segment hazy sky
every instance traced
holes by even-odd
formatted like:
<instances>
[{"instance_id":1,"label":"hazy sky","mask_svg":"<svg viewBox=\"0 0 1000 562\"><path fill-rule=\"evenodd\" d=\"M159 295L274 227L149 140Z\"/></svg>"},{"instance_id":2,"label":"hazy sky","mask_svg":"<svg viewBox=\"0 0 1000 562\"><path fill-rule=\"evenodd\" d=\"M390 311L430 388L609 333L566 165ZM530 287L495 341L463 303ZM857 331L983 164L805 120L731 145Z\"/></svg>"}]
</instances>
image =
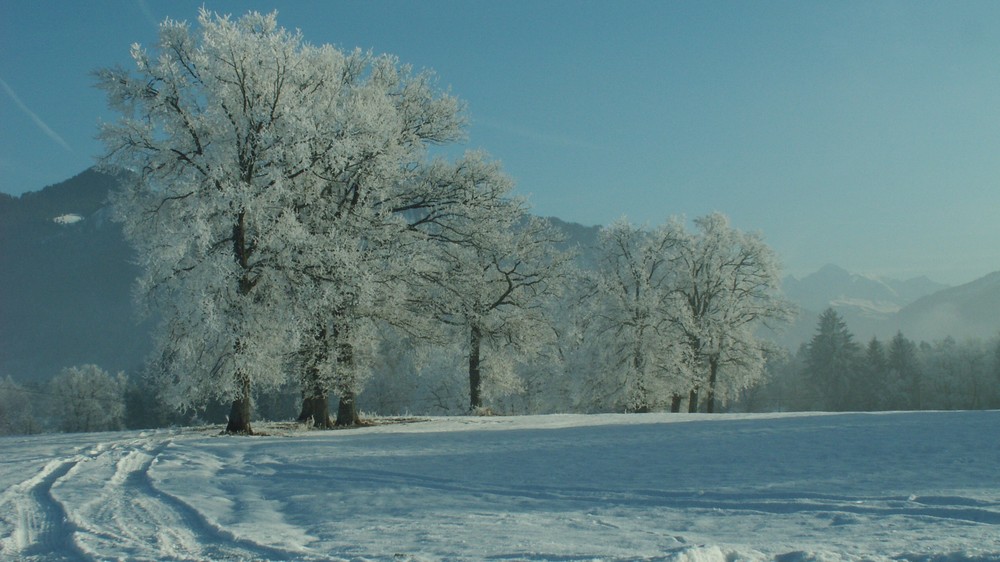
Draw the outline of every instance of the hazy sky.
<instances>
[{"instance_id":1,"label":"hazy sky","mask_svg":"<svg viewBox=\"0 0 1000 562\"><path fill-rule=\"evenodd\" d=\"M157 23L167 17L195 21L199 5L224 13L278 10L281 26L301 29L309 42L392 53L413 67L435 69L442 85L467 102L472 121L469 144L500 159L536 212L586 224L605 224L621 216L654 226L672 215L699 216L716 210L728 214L739 229L759 230L780 255L787 272L800 276L832 262L854 271L904 278L921 275L957 285L1000 268L1000 2L849 2L512 1L238 2L133 0L89 2L0 0L0 191L18 194L67 179L91 165L102 147L94 140L99 120L112 118L89 73L98 66L127 65L130 43L153 44Z\"/></svg>"}]
</instances>

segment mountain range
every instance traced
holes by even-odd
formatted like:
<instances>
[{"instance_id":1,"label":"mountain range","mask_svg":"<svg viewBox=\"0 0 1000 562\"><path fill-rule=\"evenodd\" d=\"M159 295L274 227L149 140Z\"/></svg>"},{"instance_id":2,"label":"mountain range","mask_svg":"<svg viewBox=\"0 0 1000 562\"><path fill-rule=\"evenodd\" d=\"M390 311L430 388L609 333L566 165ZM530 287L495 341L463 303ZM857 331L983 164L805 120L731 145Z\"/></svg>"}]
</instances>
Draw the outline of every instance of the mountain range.
<instances>
[{"instance_id":1,"label":"mountain range","mask_svg":"<svg viewBox=\"0 0 1000 562\"><path fill-rule=\"evenodd\" d=\"M791 348L808 341L815 332L820 313L830 307L838 312L861 344L874 337L885 340L900 332L910 339L918 341L933 341L950 336L958 339L996 336L1000 331L1000 271L953 288L922 277L901 280L856 274L832 264L800 279L789 276L783 280L783 291L786 297L800 307L798 317L791 327L777 337L780 343Z\"/></svg>"},{"instance_id":2,"label":"mountain range","mask_svg":"<svg viewBox=\"0 0 1000 562\"><path fill-rule=\"evenodd\" d=\"M20 379L48 379L67 366L94 363L109 371L136 372L151 348L149 327L138 322L132 307L131 284L139 273L131 247L124 241L119 225L111 221L106 203L109 192L118 185L116 178L90 169L64 182L17 197L0 194L0 377L10 375ZM861 343L874 336L887 339L899 331L914 340L997 336L1000 325L1000 271L954 288L920 277L903 281L860 275L830 264L803 278L788 277L783 280L784 295L801 308L797 319L791 326L774 336L778 343L794 350L814 334L819 314L829 306L837 310ZM595 264L594 248L599 228L549 218L567 234L567 244L580 248L580 264L586 267Z\"/></svg>"}]
</instances>

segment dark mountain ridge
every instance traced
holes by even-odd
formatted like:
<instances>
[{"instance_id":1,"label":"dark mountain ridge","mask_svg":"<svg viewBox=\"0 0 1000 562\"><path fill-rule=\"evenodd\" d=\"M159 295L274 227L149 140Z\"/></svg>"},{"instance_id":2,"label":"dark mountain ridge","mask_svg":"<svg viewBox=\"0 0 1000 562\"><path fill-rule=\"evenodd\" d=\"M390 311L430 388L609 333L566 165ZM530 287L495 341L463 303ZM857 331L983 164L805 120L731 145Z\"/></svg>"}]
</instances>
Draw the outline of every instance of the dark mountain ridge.
<instances>
[{"instance_id":1,"label":"dark mountain ridge","mask_svg":"<svg viewBox=\"0 0 1000 562\"><path fill-rule=\"evenodd\" d=\"M67 366L94 363L109 371L136 371L150 348L148 327L137 324L131 301L131 285L140 270L132 263L133 253L123 237L119 225L108 220L106 202L109 193L117 184L116 178L90 169L64 182L18 197L0 198L0 376L10 375L20 379L48 379Z\"/></svg>"}]
</instances>

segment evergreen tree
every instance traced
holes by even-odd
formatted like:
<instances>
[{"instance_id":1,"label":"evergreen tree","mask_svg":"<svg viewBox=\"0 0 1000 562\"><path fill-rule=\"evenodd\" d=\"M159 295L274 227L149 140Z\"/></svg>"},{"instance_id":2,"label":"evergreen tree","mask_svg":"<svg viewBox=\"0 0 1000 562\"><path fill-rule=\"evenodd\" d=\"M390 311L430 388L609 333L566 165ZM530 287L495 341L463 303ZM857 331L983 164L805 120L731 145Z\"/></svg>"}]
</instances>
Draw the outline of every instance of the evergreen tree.
<instances>
[{"instance_id":1,"label":"evergreen tree","mask_svg":"<svg viewBox=\"0 0 1000 562\"><path fill-rule=\"evenodd\" d=\"M917 346L899 331L892 339L889 344L887 357L888 379L888 404L890 409L921 409L923 404L922 395L922 375L917 353Z\"/></svg>"},{"instance_id":2,"label":"evergreen tree","mask_svg":"<svg viewBox=\"0 0 1000 562\"><path fill-rule=\"evenodd\" d=\"M996 343L994 344L991 363L992 367L991 372L992 376L989 381L989 386L993 391L991 395L991 408L1000 408L1000 338L997 338Z\"/></svg>"},{"instance_id":3,"label":"evergreen tree","mask_svg":"<svg viewBox=\"0 0 1000 562\"><path fill-rule=\"evenodd\" d=\"M816 333L807 346L806 367L808 377L816 393L815 405L820 408L833 411L843 411L852 407L851 396L858 379L860 349L840 315L832 308L828 308L821 314Z\"/></svg>"},{"instance_id":4,"label":"evergreen tree","mask_svg":"<svg viewBox=\"0 0 1000 562\"><path fill-rule=\"evenodd\" d=\"M865 350L864 365L862 371L864 375L859 388L858 403L859 408L865 410L879 410L885 399L887 370L888 370L885 345L874 336L869 342Z\"/></svg>"}]
</instances>

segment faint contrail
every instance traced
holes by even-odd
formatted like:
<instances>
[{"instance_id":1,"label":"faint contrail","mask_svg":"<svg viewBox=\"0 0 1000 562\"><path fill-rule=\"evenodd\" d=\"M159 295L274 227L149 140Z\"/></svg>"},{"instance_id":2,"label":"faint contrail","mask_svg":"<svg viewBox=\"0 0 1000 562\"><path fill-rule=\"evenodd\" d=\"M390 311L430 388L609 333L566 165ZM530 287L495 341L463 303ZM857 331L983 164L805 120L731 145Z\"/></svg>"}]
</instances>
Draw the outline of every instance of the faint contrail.
<instances>
[{"instance_id":1,"label":"faint contrail","mask_svg":"<svg viewBox=\"0 0 1000 562\"><path fill-rule=\"evenodd\" d=\"M19 98L10 86L0 77L0 84L17 106L34 121L37 126L49 137L68 151L73 153L73 150L65 140L57 133L53 130L36 114L27 107Z\"/></svg>"},{"instance_id":2,"label":"faint contrail","mask_svg":"<svg viewBox=\"0 0 1000 562\"><path fill-rule=\"evenodd\" d=\"M154 16L153 13L148 4L145 0L137 0L136 3L137 6L147 21L152 24L154 28L159 28L159 23Z\"/></svg>"}]
</instances>

